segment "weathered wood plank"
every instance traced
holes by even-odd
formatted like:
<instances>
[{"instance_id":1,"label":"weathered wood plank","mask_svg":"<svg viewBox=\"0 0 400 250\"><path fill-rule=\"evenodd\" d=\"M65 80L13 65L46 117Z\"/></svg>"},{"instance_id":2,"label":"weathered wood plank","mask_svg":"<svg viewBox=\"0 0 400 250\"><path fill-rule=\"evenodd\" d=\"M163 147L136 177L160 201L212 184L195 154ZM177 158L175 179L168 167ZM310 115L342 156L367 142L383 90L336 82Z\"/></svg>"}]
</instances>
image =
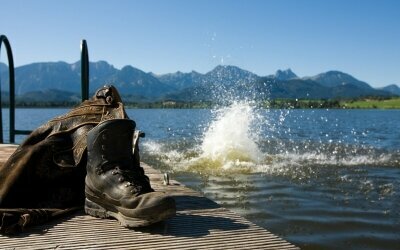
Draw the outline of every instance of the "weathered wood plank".
<instances>
[{"instance_id":1,"label":"weathered wood plank","mask_svg":"<svg viewBox=\"0 0 400 250\"><path fill-rule=\"evenodd\" d=\"M68 217L53 221L43 225L33 227L19 235L12 237L0 236L0 249L235 249L298 249L297 247L227 209L221 207L216 203L204 197L199 193L174 180L170 180L170 185L162 185L163 177L161 173L147 165L142 164L151 181L154 189L165 192L174 197L177 204L177 215L169 220L145 228L129 229L120 226L116 220L95 218L87 215L80 211ZM4 163L16 147L11 145L0 145L0 164Z\"/></svg>"}]
</instances>

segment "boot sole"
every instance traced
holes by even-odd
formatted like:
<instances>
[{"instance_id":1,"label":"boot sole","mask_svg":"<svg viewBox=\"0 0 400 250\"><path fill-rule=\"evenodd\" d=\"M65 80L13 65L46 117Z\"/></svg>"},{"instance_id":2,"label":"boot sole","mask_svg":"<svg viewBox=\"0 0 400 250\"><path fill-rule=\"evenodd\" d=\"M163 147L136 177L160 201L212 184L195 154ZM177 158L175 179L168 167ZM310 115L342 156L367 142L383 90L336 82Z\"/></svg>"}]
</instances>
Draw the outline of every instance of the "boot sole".
<instances>
[{"instance_id":1,"label":"boot sole","mask_svg":"<svg viewBox=\"0 0 400 250\"><path fill-rule=\"evenodd\" d=\"M135 218L126 216L118 211L112 211L102 206L97 203L86 198L85 201L85 206L84 208L86 213L92 216L102 218L114 218L118 220L122 226L130 228L137 227L142 227L162 221L174 216L176 214L176 210L175 206L168 205L166 209L161 212L150 214L144 218L135 217Z\"/></svg>"}]
</instances>

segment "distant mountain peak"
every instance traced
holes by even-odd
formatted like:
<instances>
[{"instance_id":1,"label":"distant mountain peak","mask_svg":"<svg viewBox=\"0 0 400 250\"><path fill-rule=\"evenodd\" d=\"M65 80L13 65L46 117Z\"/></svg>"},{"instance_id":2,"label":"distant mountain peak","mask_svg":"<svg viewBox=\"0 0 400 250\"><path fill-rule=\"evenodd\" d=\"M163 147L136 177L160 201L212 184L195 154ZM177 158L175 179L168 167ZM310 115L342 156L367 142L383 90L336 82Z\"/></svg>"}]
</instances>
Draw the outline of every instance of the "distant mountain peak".
<instances>
[{"instance_id":1,"label":"distant mountain peak","mask_svg":"<svg viewBox=\"0 0 400 250\"><path fill-rule=\"evenodd\" d=\"M391 85L386 86L382 88L381 89L385 91L387 91L393 94L398 95L400 96L400 88L399 86L395 84L391 84Z\"/></svg>"},{"instance_id":2,"label":"distant mountain peak","mask_svg":"<svg viewBox=\"0 0 400 250\"><path fill-rule=\"evenodd\" d=\"M325 72L312 77L306 77L302 79L310 79L319 83L324 86L331 87L335 87L337 86L351 84L361 88L367 89L371 89L370 85L364 82L359 80L352 76L346 73L336 70L333 70Z\"/></svg>"},{"instance_id":3,"label":"distant mountain peak","mask_svg":"<svg viewBox=\"0 0 400 250\"><path fill-rule=\"evenodd\" d=\"M385 86L386 89L388 87L393 88L400 89L400 87L396 84L392 84Z\"/></svg>"},{"instance_id":4,"label":"distant mountain peak","mask_svg":"<svg viewBox=\"0 0 400 250\"><path fill-rule=\"evenodd\" d=\"M278 80L288 80L296 78L298 78L298 76L289 68L285 70L277 70L275 74L275 78Z\"/></svg>"},{"instance_id":5,"label":"distant mountain peak","mask_svg":"<svg viewBox=\"0 0 400 250\"><path fill-rule=\"evenodd\" d=\"M136 69L134 67L130 65L125 65L127 66L123 66L121 69L121 71L133 71Z\"/></svg>"},{"instance_id":6,"label":"distant mountain peak","mask_svg":"<svg viewBox=\"0 0 400 250\"><path fill-rule=\"evenodd\" d=\"M173 73L157 75L151 72L147 73L130 65L118 69L105 61L90 62L90 87L91 93L106 83L114 83L122 95L132 101L142 100L147 101L151 100L155 101L167 98L171 99L192 101L199 100L216 100L221 101L227 95L242 98L249 94L255 98L264 98L268 97L275 98L314 98L353 97L372 95L377 95L387 96L400 90L396 85L389 86L383 90L377 90L372 88L366 83L358 80L348 74L338 71L330 71L311 77L300 78L290 69L278 70L275 75L260 77L251 72L232 65L219 65L210 71L204 74L193 71L187 73L179 71ZM80 100L80 61L71 64L64 62L33 63L16 68L16 94L22 96L29 92L30 100L42 100L42 96L50 95L55 98L48 100ZM7 66L0 62L0 71L7 71ZM2 81L8 82L8 74L2 74ZM74 94L64 94L71 97L64 99L62 91ZM50 89L57 90L45 92ZM5 85L5 91L9 90Z\"/></svg>"},{"instance_id":7,"label":"distant mountain peak","mask_svg":"<svg viewBox=\"0 0 400 250\"><path fill-rule=\"evenodd\" d=\"M236 66L230 65L218 65L210 72L226 71L246 71Z\"/></svg>"},{"instance_id":8,"label":"distant mountain peak","mask_svg":"<svg viewBox=\"0 0 400 250\"><path fill-rule=\"evenodd\" d=\"M231 75L240 76L238 75L242 76L246 75L247 76L255 76L257 75L251 72L240 68L236 66L230 65L219 65L214 68L214 69L207 73L205 74L212 74L210 75L216 74L224 76Z\"/></svg>"},{"instance_id":9,"label":"distant mountain peak","mask_svg":"<svg viewBox=\"0 0 400 250\"><path fill-rule=\"evenodd\" d=\"M352 76L346 73L336 70L331 70L320 74L321 75L330 76L328 77L344 78L350 78L351 80L355 80L357 79Z\"/></svg>"},{"instance_id":10,"label":"distant mountain peak","mask_svg":"<svg viewBox=\"0 0 400 250\"><path fill-rule=\"evenodd\" d=\"M259 77L255 74L249 71L240 68L236 66L228 65L218 65L212 70L205 74L204 82L214 83L218 83L220 85L231 85L247 83L256 81Z\"/></svg>"}]
</instances>

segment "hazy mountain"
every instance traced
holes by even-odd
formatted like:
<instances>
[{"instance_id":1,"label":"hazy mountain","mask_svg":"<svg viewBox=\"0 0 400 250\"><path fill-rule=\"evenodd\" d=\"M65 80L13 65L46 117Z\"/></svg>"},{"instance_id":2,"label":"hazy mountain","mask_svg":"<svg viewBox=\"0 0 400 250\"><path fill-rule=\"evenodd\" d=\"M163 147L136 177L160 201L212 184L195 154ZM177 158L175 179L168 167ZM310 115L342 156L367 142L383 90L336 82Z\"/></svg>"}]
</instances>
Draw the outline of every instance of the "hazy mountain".
<instances>
[{"instance_id":1,"label":"hazy mountain","mask_svg":"<svg viewBox=\"0 0 400 250\"><path fill-rule=\"evenodd\" d=\"M67 91L63 91L55 89L47 89L49 90L27 92L22 95L19 96L15 99L22 101L26 102L25 103L42 101L47 102L68 102L79 103L81 100L81 96L80 94ZM42 98L45 97L47 98Z\"/></svg>"},{"instance_id":2,"label":"hazy mountain","mask_svg":"<svg viewBox=\"0 0 400 250\"><path fill-rule=\"evenodd\" d=\"M235 66L222 66L220 65L204 75L197 75L196 83L192 86L170 94L165 96L166 99L174 99L182 101L209 101L222 102L227 99L238 98L249 98L254 94L253 85L260 77L253 73L239 68Z\"/></svg>"},{"instance_id":3,"label":"hazy mountain","mask_svg":"<svg viewBox=\"0 0 400 250\"><path fill-rule=\"evenodd\" d=\"M268 78L266 79L261 79L262 85L258 88L262 88L264 85L264 89L259 90L269 92L272 99L277 98L309 98L307 99L316 98L330 98L330 89L317 83L317 82L310 80L294 79L279 81L281 80L272 80Z\"/></svg>"},{"instance_id":4,"label":"hazy mountain","mask_svg":"<svg viewBox=\"0 0 400 250\"><path fill-rule=\"evenodd\" d=\"M327 71L329 72L322 73L312 77L308 77L302 78L307 80L309 79L314 81L324 86L329 87L335 87L341 85L351 84L361 88L371 89L372 87L368 84L362 81L357 80L357 79L350 75L339 71Z\"/></svg>"},{"instance_id":5,"label":"hazy mountain","mask_svg":"<svg viewBox=\"0 0 400 250\"><path fill-rule=\"evenodd\" d=\"M289 68L290 69L282 70L277 70L275 74L276 75L274 75L277 80L288 80L296 78L298 78L298 76Z\"/></svg>"},{"instance_id":6,"label":"hazy mountain","mask_svg":"<svg viewBox=\"0 0 400 250\"><path fill-rule=\"evenodd\" d=\"M202 83L192 88L188 88L165 96L169 99L184 101L209 101L220 102L227 99L239 99L248 98L252 99L281 98L296 98L319 99L342 98L353 98L363 96L387 96L391 95L389 92L375 89L345 73L334 71L324 73L314 77L302 78L298 78L290 69L283 71L279 70L276 74L265 77L259 77L249 72L246 73L240 72L238 68L234 68L226 67L222 68L219 66L212 71L204 75ZM246 77L246 81L242 79L244 73ZM342 81L335 83L335 79ZM237 73L228 72L232 70ZM209 76L218 76L217 78ZM229 78L225 75L231 76ZM238 76L237 78L232 76Z\"/></svg>"},{"instance_id":7,"label":"hazy mountain","mask_svg":"<svg viewBox=\"0 0 400 250\"><path fill-rule=\"evenodd\" d=\"M78 73L76 69L75 64L70 64L63 62L51 62L47 63L35 63L15 68L15 79L16 87L15 85L16 95L21 95L28 92L37 91L41 91L50 89L54 89L67 91L76 93L80 93L81 86L80 85L80 72Z\"/></svg>"},{"instance_id":8,"label":"hazy mountain","mask_svg":"<svg viewBox=\"0 0 400 250\"><path fill-rule=\"evenodd\" d=\"M204 75L201 83L204 84L214 83L227 86L237 84L243 84L247 83L254 82L260 78L255 74L235 66L223 66L219 65L209 72Z\"/></svg>"},{"instance_id":9,"label":"hazy mountain","mask_svg":"<svg viewBox=\"0 0 400 250\"><path fill-rule=\"evenodd\" d=\"M107 79L109 83L113 83L118 89L122 95L128 95L130 94L141 95L149 97L156 98L164 94L175 90L174 88L166 84L162 83L150 73L146 73L138 69L131 66L125 66L115 74Z\"/></svg>"},{"instance_id":10,"label":"hazy mountain","mask_svg":"<svg viewBox=\"0 0 400 250\"><path fill-rule=\"evenodd\" d=\"M348 74L337 71L331 71L311 77L299 78L291 69L279 70L273 75L262 77L235 66L218 66L204 74L193 71L188 73L178 72L169 74L159 75L144 72L131 66L126 66L121 69L117 69L106 61L90 62L90 92L93 93L97 89L105 84L113 84L118 88L124 100L134 102L149 102L163 100L198 101L211 101L222 102L228 99L236 98L241 99L247 98L252 99L281 98L307 98L311 99L343 97L350 98L364 96L399 94L397 85L389 86L383 89L374 89L366 83L358 80ZM34 63L16 68L16 93L19 97L31 101L44 99L49 100L70 101L79 100L80 92L80 62L70 64L63 62L50 62L46 63ZM2 82L8 82L7 74L2 74ZM6 64L0 64L0 70L7 70ZM8 84L3 84L3 91L8 91Z\"/></svg>"},{"instance_id":11,"label":"hazy mountain","mask_svg":"<svg viewBox=\"0 0 400 250\"><path fill-rule=\"evenodd\" d=\"M111 81L109 78L114 75L118 73L119 70L115 68L111 65L104 61L99 61L97 62L90 62L89 67L89 89L91 93L94 93L98 88ZM80 77L81 66L80 62L77 62L76 64L75 62L77 73Z\"/></svg>"},{"instance_id":12,"label":"hazy mountain","mask_svg":"<svg viewBox=\"0 0 400 250\"><path fill-rule=\"evenodd\" d=\"M153 76L163 83L164 83L176 89L182 89L190 87L193 87L201 83L201 79L203 75L195 71L193 71L189 73L183 73L179 71L178 72L161 75L157 75L153 74Z\"/></svg>"},{"instance_id":13,"label":"hazy mountain","mask_svg":"<svg viewBox=\"0 0 400 250\"><path fill-rule=\"evenodd\" d=\"M400 87L394 84L393 84L386 86L380 89L383 90L389 92L395 95L399 95L400 97Z\"/></svg>"},{"instance_id":14,"label":"hazy mountain","mask_svg":"<svg viewBox=\"0 0 400 250\"><path fill-rule=\"evenodd\" d=\"M351 84L337 85L333 87L325 86L317 82L310 79L293 79L281 81L267 77L262 79L261 78L262 85L258 84L265 87L258 90L260 91L258 92L265 91L269 94L270 98L295 98L302 99L300 98L311 99L320 99L343 98L353 98L363 96L388 96L391 94L387 92L370 88L366 88Z\"/></svg>"},{"instance_id":15,"label":"hazy mountain","mask_svg":"<svg viewBox=\"0 0 400 250\"><path fill-rule=\"evenodd\" d=\"M0 73L2 73L8 70L8 66L5 64L0 62Z\"/></svg>"},{"instance_id":16,"label":"hazy mountain","mask_svg":"<svg viewBox=\"0 0 400 250\"><path fill-rule=\"evenodd\" d=\"M361 87L351 84L346 84L344 85L339 85L333 88L332 89L331 98L356 98L364 96L392 96L394 95L386 91L374 89L372 88L365 88Z\"/></svg>"},{"instance_id":17,"label":"hazy mountain","mask_svg":"<svg viewBox=\"0 0 400 250\"><path fill-rule=\"evenodd\" d=\"M55 90L66 91L74 93L80 93L81 89L80 62L70 64L63 62L51 62L47 63L36 63L22 66L15 69L16 83L16 95L22 95L29 92L48 90L50 89ZM133 93L137 95L141 95L153 97L166 93L175 89L162 83L152 75L144 72L131 66L127 66L119 70L115 68L111 65L104 61L100 61L95 63L90 63L90 74L89 72L90 92L92 93L97 89L105 84L114 84L120 90L121 94L125 94L129 95ZM8 91L8 85L5 89ZM5 81L9 81L6 77Z\"/></svg>"}]
</instances>

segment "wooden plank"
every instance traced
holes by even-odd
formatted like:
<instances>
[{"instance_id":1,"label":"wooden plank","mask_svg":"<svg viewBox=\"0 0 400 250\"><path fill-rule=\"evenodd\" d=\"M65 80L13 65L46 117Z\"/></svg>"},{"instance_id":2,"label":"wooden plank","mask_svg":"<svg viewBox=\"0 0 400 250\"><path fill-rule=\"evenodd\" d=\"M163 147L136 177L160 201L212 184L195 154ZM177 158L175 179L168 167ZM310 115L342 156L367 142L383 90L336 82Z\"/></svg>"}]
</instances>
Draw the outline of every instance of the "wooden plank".
<instances>
[{"instance_id":1,"label":"wooden plank","mask_svg":"<svg viewBox=\"0 0 400 250\"><path fill-rule=\"evenodd\" d=\"M163 175L157 170L143 163L143 167L148 175L155 190L165 192L174 197L177 204L177 215L169 220L144 228L128 229L121 226L116 220L108 219L101 219L89 216L80 211L68 217L53 221L43 225L32 227L28 230L14 237L0 236L0 249L140 249L278 249L298 249L297 247L229 210L221 207L213 201L206 198L199 193L174 180L170 180L170 185L163 185ZM0 145L0 164L5 162L11 153L17 148L13 145Z\"/></svg>"}]
</instances>

